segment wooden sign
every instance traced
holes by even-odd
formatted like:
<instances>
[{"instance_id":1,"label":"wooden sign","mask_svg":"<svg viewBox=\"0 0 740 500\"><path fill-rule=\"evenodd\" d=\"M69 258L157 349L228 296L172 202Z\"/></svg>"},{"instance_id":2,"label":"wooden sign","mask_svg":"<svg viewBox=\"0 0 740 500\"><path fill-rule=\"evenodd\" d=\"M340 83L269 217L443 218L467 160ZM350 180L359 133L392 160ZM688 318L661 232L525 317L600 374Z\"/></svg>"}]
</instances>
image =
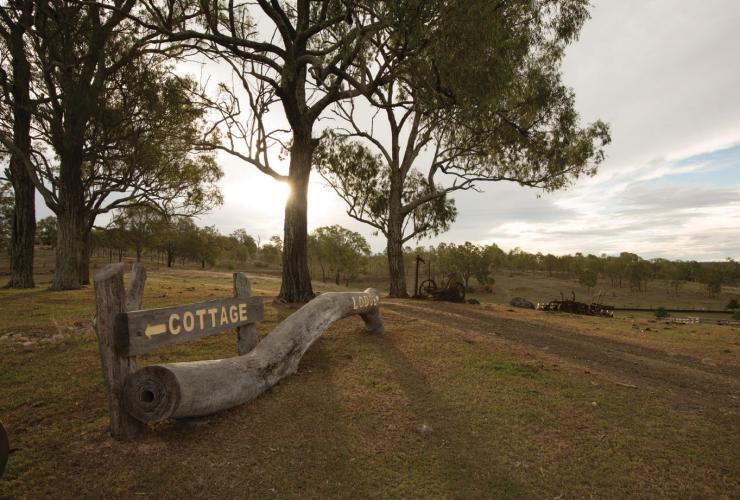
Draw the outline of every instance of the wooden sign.
<instances>
[{"instance_id":1,"label":"wooden sign","mask_svg":"<svg viewBox=\"0 0 740 500\"><path fill-rule=\"evenodd\" d=\"M116 348L121 355L132 356L147 353L157 348L185 341L193 340L209 336L227 329L233 329L263 320L263 301L260 297L235 298L156 309L125 312L118 315L116 319Z\"/></svg>"}]
</instances>

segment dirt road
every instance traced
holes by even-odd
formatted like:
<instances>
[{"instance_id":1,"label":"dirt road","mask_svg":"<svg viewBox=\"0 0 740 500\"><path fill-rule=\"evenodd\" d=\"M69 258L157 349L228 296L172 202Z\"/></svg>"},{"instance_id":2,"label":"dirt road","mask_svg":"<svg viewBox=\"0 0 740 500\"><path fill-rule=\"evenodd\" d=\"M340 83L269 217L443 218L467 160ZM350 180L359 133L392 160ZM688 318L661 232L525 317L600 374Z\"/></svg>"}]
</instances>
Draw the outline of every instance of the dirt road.
<instances>
[{"instance_id":1,"label":"dirt road","mask_svg":"<svg viewBox=\"0 0 740 500\"><path fill-rule=\"evenodd\" d=\"M382 305L385 311L421 321L444 325L452 331L457 330L474 334L499 336L515 348L524 348L537 356L599 374L617 383L657 390L675 400L678 407L690 411L700 411L705 407L713 407L725 411L740 414L740 367L733 366L676 354L583 331L569 330L529 319L525 316L539 313L522 311L523 319L513 319L479 306L438 302L408 301L387 301Z\"/></svg>"}]
</instances>

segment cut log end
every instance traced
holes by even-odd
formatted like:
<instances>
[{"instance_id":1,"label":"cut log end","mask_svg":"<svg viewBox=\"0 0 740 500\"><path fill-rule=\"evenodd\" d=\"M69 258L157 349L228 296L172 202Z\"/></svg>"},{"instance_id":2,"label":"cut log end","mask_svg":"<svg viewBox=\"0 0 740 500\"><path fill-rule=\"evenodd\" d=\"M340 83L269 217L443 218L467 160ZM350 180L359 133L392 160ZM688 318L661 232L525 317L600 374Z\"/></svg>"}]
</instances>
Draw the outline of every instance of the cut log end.
<instances>
[{"instance_id":1,"label":"cut log end","mask_svg":"<svg viewBox=\"0 0 740 500\"><path fill-rule=\"evenodd\" d=\"M176 378L172 372L163 366L151 366L139 370L127 378L123 392L123 399L125 408L128 413L141 422L157 422L171 417L179 403L181 397L180 388Z\"/></svg>"}]
</instances>

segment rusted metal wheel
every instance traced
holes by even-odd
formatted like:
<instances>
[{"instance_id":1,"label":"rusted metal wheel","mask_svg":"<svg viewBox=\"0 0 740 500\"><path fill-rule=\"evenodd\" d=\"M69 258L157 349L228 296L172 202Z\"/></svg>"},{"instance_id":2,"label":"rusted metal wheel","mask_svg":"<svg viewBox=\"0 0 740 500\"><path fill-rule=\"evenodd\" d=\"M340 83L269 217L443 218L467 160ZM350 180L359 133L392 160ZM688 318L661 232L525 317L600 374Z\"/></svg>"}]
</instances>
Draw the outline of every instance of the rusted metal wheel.
<instances>
[{"instance_id":1,"label":"rusted metal wheel","mask_svg":"<svg viewBox=\"0 0 740 500\"><path fill-rule=\"evenodd\" d=\"M420 284L418 292L419 296L427 298L432 296L437 290L437 286L435 281L431 279L427 279Z\"/></svg>"}]
</instances>

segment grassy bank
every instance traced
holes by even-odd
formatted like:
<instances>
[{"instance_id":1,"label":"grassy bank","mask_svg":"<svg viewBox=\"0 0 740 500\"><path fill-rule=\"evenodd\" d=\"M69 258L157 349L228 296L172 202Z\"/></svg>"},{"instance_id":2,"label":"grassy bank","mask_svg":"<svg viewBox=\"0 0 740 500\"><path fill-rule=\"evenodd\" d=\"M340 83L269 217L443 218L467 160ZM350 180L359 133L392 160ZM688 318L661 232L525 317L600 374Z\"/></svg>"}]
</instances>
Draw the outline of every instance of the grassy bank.
<instances>
[{"instance_id":1,"label":"grassy bank","mask_svg":"<svg viewBox=\"0 0 740 500\"><path fill-rule=\"evenodd\" d=\"M681 406L670 394L616 385L609 379L489 335L475 335L447 326L417 321L387 310L384 336L363 335L360 320L352 317L335 324L308 352L297 373L254 402L210 417L160 424L138 442L116 443L107 436L107 416L95 338L90 326L93 306L91 289L55 294L39 288L31 291L0 291L0 413L15 449L0 485L0 497L156 497L209 496L270 497L381 496L441 497L676 496L735 496L740 494L740 430L736 415L717 408ZM145 308L197 301L231 294L229 274L177 271L153 272L146 285ZM143 363L224 357L235 354L235 336L224 334L144 357ZM632 326L597 318L578 319L534 314L522 324L522 329L552 322L627 340ZM678 330L656 343L657 347L678 344L689 354L713 337ZM275 306L268 299L260 334L265 334L293 309ZM278 282L272 277L255 277L255 291L269 299L276 294ZM711 348L733 344L729 333ZM500 316L519 314L500 309Z\"/></svg>"}]
</instances>

